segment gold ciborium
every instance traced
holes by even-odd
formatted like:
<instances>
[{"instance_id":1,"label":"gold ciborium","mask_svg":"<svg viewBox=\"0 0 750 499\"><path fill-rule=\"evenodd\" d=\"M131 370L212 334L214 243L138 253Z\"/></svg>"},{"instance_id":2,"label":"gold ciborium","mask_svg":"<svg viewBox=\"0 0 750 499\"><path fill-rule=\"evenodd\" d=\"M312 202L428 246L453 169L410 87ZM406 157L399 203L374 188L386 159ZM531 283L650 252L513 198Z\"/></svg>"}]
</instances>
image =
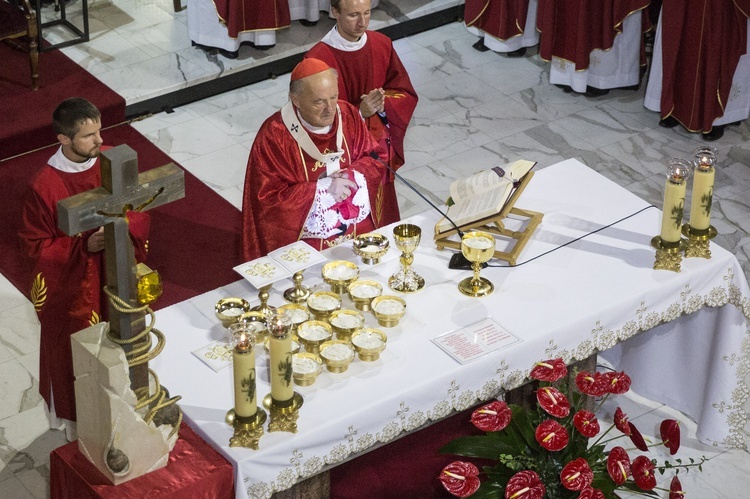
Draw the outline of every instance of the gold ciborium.
<instances>
[{"instance_id":1,"label":"gold ciborium","mask_svg":"<svg viewBox=\"0 0 750 499\"><path fill-rule=\"evenodd\" d=\"M480 231L472 231L464 234L462 238L461 249L462 253L466 259L472 262L473 276L463 279L458 286L460 291L467 296L479 297L491 294L494 289L494 285L488 280L480 276L480 270L483 263L491 259L494 254L495 248L495 239L491 234Z\"/></svg>"},{"instance_id":2,"label":"gold ciborium","mask_svg":"<svg viewBox=\"0 0 750 499\"><path fill-rule=\"evenodd\" d=\"M416 273L411 267L413 262L413 253L419 245L421 238L421 228L412 224L400 224L395 227L393 231L395 245L402 253L400 259L401 269L390 277L388 283L390 288L400 292L409 293L418 291L423 288L425 283L423 278Z\"/></svg>"}]
</instances>

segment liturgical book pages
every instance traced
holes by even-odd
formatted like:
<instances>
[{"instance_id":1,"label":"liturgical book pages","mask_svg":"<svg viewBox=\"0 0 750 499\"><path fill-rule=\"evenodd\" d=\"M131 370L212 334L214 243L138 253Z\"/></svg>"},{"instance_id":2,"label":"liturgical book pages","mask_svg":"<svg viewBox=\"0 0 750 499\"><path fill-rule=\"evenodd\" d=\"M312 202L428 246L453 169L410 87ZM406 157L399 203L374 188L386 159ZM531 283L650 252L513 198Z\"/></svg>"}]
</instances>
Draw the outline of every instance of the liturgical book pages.
<instances>
[{"instance_id":1,"label":"liturgical book pages","mask_svg":"<svg viewBox=\"0 0 750 499\"><path fill-rule=\"evenodd\" d=\"M525 160L518 160L502 167L498 166L488 170L484 170L465 178L454 181L450 186L450 195L453 203L447 210L447 216L459 226L486 218L500 213L512 194L515 186L537 163ZM445 217L438 222L437 229L439 233L452 229L454 227Z\"/></svg>"}]
</instances>

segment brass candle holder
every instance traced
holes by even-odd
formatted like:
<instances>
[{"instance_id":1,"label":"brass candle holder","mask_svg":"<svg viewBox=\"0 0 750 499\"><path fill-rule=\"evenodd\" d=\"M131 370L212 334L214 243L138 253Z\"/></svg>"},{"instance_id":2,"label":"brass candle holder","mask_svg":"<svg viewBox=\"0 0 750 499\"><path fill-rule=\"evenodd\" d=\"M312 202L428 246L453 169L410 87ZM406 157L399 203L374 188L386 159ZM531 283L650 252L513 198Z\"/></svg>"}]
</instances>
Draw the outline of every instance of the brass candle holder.
<instances>
[{"instance_id":1,"label":"brass candle holder","mask_svg":"<svg viewBox=\"0 0 750 499\"><path fill-rule=\"evenodd\" d=\"M685 249L687 245L686 241L683 239L673 242L665 241L659 236L654 236L651 241L651 246L656 249L655 262L653 266L654 270L669 270L680 273L682 257L682 253Z\"/></svg>"},{"instance_id":2,"label":"brass candle holder","mask_svg":"<svg viewBox=\"0 0 750 499\"><path fill-rule=\"evenodd\" d=\"M292 336L293 322L287 312L281 311L268 316L269 346L269 360L271 392L263 398L263 406L270 412L269 432L282 431L296 433L299 410L303 402L302 396L293 390Z\"/></svg>"},{"instance_id":3,"label":"brass candle holder","mask_svg":"<svg viewBox=\"0 0 750 499\"><path fill-rule=\"evenodd\" d=\"M483 263L491 259L494 254L495 248L495 240L493 236L487 232L477 231L472 231L464 234L462 238L461 247L461 251L464 257L472 263L473 275L462 280L458 286L460 292L467 296L478 297L486 296L492 293L494 289L494 285L487 279L480 276L480 271Z\"/></svg>"},{"instance_id":4,"label":"brass candle holder","mask_svg":"<svg viewBox=\"0 0 750 499\"><path fill-rule=\"evenodd\" d=\"M393 233L395 246L402 252L400 259L401 269L389 278L388 284L393 290L405 293L410 293L419 291L425 286L425 280L412 269L413 259L413 254L420 242L421 238L421 228L412 224L401 224L394 227Z\"/></svg>"},{"instance_id":5,"label":"brass candle holder","mask_svg":"<svg viewBox=\"0 0 750 499\"><path fill-rule=\"evenodd\" d=\"M291 303L304 303L311 293L310 289L302 284L303 280L303 269L294 273L291 280L294 282L294 287L285 290L283 294L285 300Z\"/></svg>"},{"instance_id":6,"label":"brass candle holder","mask_svg":"<svg viewBox=\"0 0 750 499\"><path fill-rule=\"evenodd\" d=\"M685 244L685 256L689 258L696 257L711 259L710 240L717 236L718 233L714 226L710 225L707 229L701 230L692 228L689 224L684 224L682 228L682 234L687 237Z\"/></svg>"},{"instance_id":7,"label":"brass candle holder","mask_svg":"<svg viewBox=\"0 0 750 499\"><path fill-rule=\"evenodd\" d=\"M259 292L258 297L260 301L259 305L255 306L250 309L252 311L256 311L260 312L267 317L271 315L275 311L275 307L268 306L269 292L268 292L271 288L272 284L268 284L259 288Z\"/></svg>"},{"instance_id":8,"label":"brass candle holder","mask_svg":"<svg viewBox=\"0 0 750 499\"><path fill-rule=\"evenodd\" d=\"M245 323L235 323L230 326L230 344L233 349L233 365L234 395L235 405L227 414L225 418L226 422L235 429L229 443L230 447L245 447L257 450L259 445L259 439L264 434L263 425L267 418L266 412L261 408L257 406L256 389L255 346L255 337L252 330Z\"/></svg>"}]
</instances>

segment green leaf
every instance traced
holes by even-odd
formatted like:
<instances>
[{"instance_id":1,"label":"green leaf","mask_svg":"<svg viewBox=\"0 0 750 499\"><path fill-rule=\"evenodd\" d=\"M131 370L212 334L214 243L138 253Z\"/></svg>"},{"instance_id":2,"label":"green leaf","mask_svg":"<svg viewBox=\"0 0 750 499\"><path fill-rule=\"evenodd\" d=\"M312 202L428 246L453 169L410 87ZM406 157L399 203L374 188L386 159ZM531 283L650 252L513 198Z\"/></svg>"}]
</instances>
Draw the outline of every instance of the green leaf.
<instances>
[{"instance_id":1,"label":"green leaf","mask_svg":"<svg viewBox=\"0 0 750 499\"><path fill-rule=\"evenodd\" d=\"M463 456L483 458L496 460L500 454L519 454L517 446L510 445L503 439L498 436L497 433L480 436L474 436L460 437L444 445L440 450L441 453L454 454Z\"/></svg>"},{"instance_id":2,"label":"green leaf","mask_svg":"<svg viewBox=\"0 0 750 499\"><path fill-rule=\"evenodd\" d=\"M475 493L471 495L471 499L501 499L503 496L503 492L504 488L496 483L489 482L483 481L478 489Z\"/></svg>"}]
</instances>

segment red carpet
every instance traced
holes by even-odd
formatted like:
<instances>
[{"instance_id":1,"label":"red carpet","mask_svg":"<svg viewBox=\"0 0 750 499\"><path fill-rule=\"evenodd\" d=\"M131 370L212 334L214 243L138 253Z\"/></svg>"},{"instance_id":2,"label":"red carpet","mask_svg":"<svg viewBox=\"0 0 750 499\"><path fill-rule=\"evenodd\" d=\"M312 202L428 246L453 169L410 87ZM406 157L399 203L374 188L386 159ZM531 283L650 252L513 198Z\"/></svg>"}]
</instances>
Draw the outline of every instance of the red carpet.
<instances>
[{"instance_id":1,"label":"red carpet","mask_svg":"<svg viewBox=\"0 0 750 499\"><path fill-rule=\"evenodd\" d=\"M159 272L164 282L164 294L155 302L156 308L161 308L240 279L231 268L242 262L240 252L240 238L241 216L239 211L186 170L185 175L186 197L150 211L152 218L149 242L148 266ZM0 162L0 221L0 272L27 296L30 288L30 277L18 245L17 232L20 219L20 201L30 178L56 150L57 145ZM105 144L115 146L126 143L138 153L139 170L144 171L173 161L130 125L122 125L102 132Z\"/></svg>"},{"instance_id":2,"label":"red carpet","mask_svg":"<svg viewBox=\"0 0 750 499\"><path fill-rule=\"evenodd\" d=\"M107 127L123 122L125 118L125 100L63 54L58 50L41 53L39 57L40 88L36 91L31 90L30 68L27 54L0 42L0 160L58 142L51 126L51 115L58 104L67 97L84 97L96 105L102 113L102 126Z\"/></svg>"}]
</instances>

